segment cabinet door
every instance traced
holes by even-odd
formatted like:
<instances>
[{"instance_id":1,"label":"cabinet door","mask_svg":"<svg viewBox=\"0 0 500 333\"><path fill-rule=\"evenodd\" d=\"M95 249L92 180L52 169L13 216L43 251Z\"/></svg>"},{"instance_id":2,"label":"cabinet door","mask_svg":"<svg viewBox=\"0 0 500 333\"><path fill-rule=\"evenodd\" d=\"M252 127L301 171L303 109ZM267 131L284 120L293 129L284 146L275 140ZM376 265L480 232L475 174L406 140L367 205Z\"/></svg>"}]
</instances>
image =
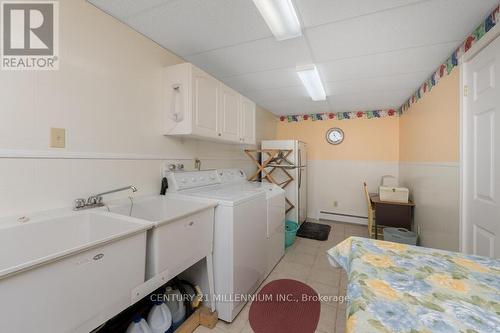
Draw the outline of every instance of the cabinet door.
<instances>
[{"instance_id":1,"label":"cabinet door","mask_svg":"<svg viewBox=\"0 0 500 333\"><path fill-rule=\"evenodd\" d=\"M219 133L221 138L225 140L237 142L240 141L240 96L237 92L222 84L220 84L219 93L220 96L218 112L219 124Z\"/></svg>"},{"instance_id":2,"label":"cabinet door","mask_svg":"<svg viewBox=\"0 0 500 333\"><path fill-rule=\"evenodd\" d=\"M218 98L218 91L219 85L217 80L216 80L206 73L196 68L193 68L193 122L193 131L195 135L198 135L210 137L218 137L218 120L217 116Z\"/></svg>"},{"instance_id":3,"label":"cabinet door","mask_svg":"<svg viewBox=\"0 0 500 333\"><path fill-rule=\"evenodd\" d=\"M242 96L241 99L241 110L240 133L240 141L246 144L255 144L256 142L255 125L256 105L250 100Z\"/></svg>"}]
</instances>

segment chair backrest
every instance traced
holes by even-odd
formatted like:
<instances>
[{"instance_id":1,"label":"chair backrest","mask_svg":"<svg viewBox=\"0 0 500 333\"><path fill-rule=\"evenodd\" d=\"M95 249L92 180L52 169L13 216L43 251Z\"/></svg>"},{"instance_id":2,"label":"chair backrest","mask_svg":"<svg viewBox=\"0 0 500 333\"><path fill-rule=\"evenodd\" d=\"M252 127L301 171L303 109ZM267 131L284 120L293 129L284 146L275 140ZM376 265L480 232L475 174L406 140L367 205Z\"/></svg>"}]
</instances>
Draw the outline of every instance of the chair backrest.
<instances>
[{"instance_id":1,"label":"chair backrest","mask_svg":"<svg viewBox=\"0 0 500 333\"><path fill-rule=\"evenodd\" d=\"M366 199L368 207L369 210L372 206L370 196L368 190L368 188L366 182L364 182L363 185Z\"/></svg>"}]
</instances>

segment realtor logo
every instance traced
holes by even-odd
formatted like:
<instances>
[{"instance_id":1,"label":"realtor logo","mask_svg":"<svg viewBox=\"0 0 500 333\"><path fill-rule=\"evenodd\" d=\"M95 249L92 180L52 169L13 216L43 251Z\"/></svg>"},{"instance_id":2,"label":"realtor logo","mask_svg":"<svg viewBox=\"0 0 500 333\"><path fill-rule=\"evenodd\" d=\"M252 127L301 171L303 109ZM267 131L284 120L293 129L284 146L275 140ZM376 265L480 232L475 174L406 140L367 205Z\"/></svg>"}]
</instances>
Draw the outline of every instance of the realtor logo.
<instances>
[{"instance_id":1,"label":"realtor logo","mask_svg":"<svg viewBox=\"0 0 500 333\"><path fill-rule=\"evenodd\" d=\"M1 69L6 70L58 70L58 2L54 1L39 1L35 2L19 1L2 1L1 6Z\"/></svg>"}]
</instances>

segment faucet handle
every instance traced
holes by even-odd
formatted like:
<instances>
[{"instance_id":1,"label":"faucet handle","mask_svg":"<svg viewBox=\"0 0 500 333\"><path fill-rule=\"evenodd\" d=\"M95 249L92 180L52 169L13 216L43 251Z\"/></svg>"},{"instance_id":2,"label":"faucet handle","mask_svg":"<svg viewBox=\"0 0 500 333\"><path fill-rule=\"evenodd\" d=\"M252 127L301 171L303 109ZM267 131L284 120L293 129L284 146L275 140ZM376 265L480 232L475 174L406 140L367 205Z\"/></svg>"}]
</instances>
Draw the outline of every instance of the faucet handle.
<instances>
[{"instance_id":1,"label":"faucet handle","mask_svg":"<svg viewBox=\"0 0 500 333\"><path fill-rule=\"evenodd\" d=\"M74 204L74 208L76 209L80 209L84 207L85 207L86 203L86 200L82 198L79 198L75 200Z\"/></svg>"}]
</instances>

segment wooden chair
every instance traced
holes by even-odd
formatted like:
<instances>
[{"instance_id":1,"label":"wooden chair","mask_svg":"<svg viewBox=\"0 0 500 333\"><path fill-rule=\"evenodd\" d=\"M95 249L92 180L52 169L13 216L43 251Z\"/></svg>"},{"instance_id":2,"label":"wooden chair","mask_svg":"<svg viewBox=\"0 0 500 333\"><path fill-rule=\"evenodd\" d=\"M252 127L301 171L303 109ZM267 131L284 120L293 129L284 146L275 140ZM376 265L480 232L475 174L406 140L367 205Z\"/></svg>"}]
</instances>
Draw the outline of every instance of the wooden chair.
<instances>
[{"instance_id":1,"label":"wooden chair","mask_svg":"<svg viewBox=\"0 0 500 333\"><path fill-rule=\"evenodd\" d=\"M363 183L363 184L368 210L368 234L370 238L374 238L375 232L374 217L375 219L375 210L374 206L371 201L366 182Z\"/></svg>"}]
</instances>

